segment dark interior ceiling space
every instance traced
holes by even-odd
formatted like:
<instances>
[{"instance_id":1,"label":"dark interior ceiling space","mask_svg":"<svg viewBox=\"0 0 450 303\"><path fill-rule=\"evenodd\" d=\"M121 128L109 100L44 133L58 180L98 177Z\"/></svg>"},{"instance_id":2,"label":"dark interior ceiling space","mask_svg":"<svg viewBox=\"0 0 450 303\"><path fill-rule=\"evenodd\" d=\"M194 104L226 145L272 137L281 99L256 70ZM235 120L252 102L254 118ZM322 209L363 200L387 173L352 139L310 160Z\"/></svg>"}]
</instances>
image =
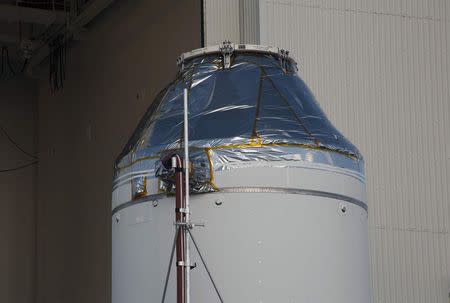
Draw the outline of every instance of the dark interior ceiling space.
<instances>
[{"instance_id":1,"label":"dark interior ceiling space","mask_svg":"<svg viewBox=\"0 0 450 303\"><path fill-rule=\"evenodd\" d=\"M73 1L55 0L0 0L0 4L4 4L15 5L21 7L25 7L38 9L53 10L58 10L62 11L70 9L71 5L75 6L78 10L90 0L77 0Z\"/></svg>"},{"instance_id":2,"label":"dark interior ceiling space","mask_svg":"<svg viewBox=\"0 0 450 303\"><path fill-rule=\"evenodd\" d=\"M44 60L50 61L50 68L53 61L57 64L64 64L60 57L64 54L71 41L79 39L82 32L86 31L87 24L111 4L115 0L0 0L0 82L22 73L28 76L34 76L41 77L39 67ZM60 71L65 68L55 67Z\"/></svg>"}]
</instances>

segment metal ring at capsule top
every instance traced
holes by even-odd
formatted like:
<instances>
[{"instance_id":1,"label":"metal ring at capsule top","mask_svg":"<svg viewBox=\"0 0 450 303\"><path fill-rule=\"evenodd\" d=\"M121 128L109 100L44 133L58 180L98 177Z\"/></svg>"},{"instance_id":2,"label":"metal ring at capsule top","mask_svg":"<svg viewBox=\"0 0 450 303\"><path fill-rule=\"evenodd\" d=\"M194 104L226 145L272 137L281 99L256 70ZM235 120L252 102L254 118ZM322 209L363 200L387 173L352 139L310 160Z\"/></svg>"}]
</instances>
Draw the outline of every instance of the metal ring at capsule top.
<instances>
[{"instance_id":1,"label":"metal ring at capsule top","mask_svg":"<svg viewBox=\"0 0 450 303\"><path fill-rule=\"evenodd\" d=\"M296 60L290 56L289 51L277 47L247 44L236 44L229 41L225 41L220 45L215 45L197 49L184 53L179 56L177 60L177 65L182 69L186 60L202 56L209 54L214 54L225 53L229 54L241 52L240 53L248 52L246 53L261 53L270 54L275 56L281 60L288 61L297 66Z\"/></svg>"}]
</instances>

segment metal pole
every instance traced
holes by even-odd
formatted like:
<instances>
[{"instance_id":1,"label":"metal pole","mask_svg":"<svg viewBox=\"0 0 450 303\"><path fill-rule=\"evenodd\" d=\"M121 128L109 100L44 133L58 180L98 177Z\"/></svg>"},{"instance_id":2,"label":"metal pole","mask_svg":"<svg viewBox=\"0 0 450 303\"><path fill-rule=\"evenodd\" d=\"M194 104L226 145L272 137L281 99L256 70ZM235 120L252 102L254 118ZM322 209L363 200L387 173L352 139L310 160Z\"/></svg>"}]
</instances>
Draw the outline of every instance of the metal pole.
<instances>
[{"instance_id":1,"label":"metal pole","mask_svg":"<svg viewBox=\"0 0 450 303\"><path fill-rule=\"evenodd\" d=\"M165 301L170 274L171 269L174 255L176 248L176 244L178 236L178 235L180 232L180 226L177 225L175 229L175 233L172 247L171 252L168 268L165 281L163 294L161 303L165 303Z\"/></svg>"},{"instance_id":2,"label":"metal pole","mask_svg":"<svg viewBox=\"0 0 450 303\"><path fill-rule=\"evenodd\" d=\"M183 228L178 234L176 243L177 277L177 303L185 303L185 247L184 248L185 240L185 232ZM183 223L185 219L184 211L185 207L183 201L183 179L182 162L179 156L172 156L172 167L175 168L176 173L175 177L176 181L176 204L175 208L176 216L176 223Z\"/></svg>"},{"instance_id":3,"label":"metal pole","mask_svg":"<svg viewBox=\"0 0 450 303\"><path fill-rule=\"evenodd\" d=\"M190 228L189 224L190 222L189 194L189 153L188 149L189 145L188 136L188 91L185 87L184 92L184 150L185 154L184 158L185 180L185 221L188 225L184 228L185 250L185 256L186 264L185 271L186 303L190 303L190 272L191 268L189 242L189 236L187 228Z\"/></svg>"}]
</instances>

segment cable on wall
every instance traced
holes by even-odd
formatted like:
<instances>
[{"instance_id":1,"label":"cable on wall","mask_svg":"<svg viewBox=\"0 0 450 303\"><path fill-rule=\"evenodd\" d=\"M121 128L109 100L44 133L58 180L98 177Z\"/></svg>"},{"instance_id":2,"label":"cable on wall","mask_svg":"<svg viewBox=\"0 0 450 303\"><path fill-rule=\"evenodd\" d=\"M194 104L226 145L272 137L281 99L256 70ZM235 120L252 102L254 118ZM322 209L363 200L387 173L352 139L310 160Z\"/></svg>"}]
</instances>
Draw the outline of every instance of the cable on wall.
<instances>
[{"instance_id":1,"label":"cable on wall","mask_svg":"<svg viewBox=\"0 0 450 303\"><path fill-rule=\"evenodd\" d=\"M0 130L4 135L10 142L13 146L24 154L32 158L37 160L38 158L34 155L26 151L21 147L20 146L8 133L4 127L0 126Z\"/></svg>"},{"instance_id":2,"label":"cable on wall","mask_svg":"<svg viewBox=\"0 0 450 303\"><path fill-rule=\"evenodd\" d=\"M16 75L21 74L24 72L29 62L28 58L25 58L24 62L22 64L21 62L21 67L13 66L13 64L11 61L8 47L7 46L3 46L1 47L0 58L1 56L0 65L0 80L9 80L16 76Z\"/></svg>"},{"instance_id":3,"label":"cable on wall","mask_svg":"<svg viewBox=\"0 0 450 303\"><path fill-rule=\"evenodd\" d=\"M0 130L13 146L21 152L26 155L32 158L33 159L31 162L11 168L4 169L0 169L0 173L2 173L14 171L22 169L29 167L38 163L38 157L24 150L9 134L4 127L0 126Z\"/></svg>"},{"instance_id":4,"label":"cable on wall","mask_svg":"<svg viewBox=\"0 0 450 303\"><path fill-rule=\"evenodd\" d=\"M1 51L1 60L0 79L3 80L8 80L15 76L16 75L16 71L15 70L12 66L10 59L8 47L4 46L2 46Z\"/></svg>"},{"instance_id":5,"label":"cable on wall","mask_svg":"<svg viewBox=\"0 0 450 303\"><path fill-rule=\"evenodd\" d=\"M37 160L26 164L12 168L6 169L0 169L0 173L11 172L11 171L15 171L29 167L34 165L38 163L38 161Z\"/></svg>"},{"instance_id":6,"label":"cable on wall","mask_svg":"<svg viewBox=\"0 0 450 303\"><path fill-rule=\"evenodd\" d=\"M64 35L60 35L53 40L49 43L50 49L49 62L50 60L49 69L49 80L51 89L53 93L63 88L65 77L66 53L66 41Z\"/></svg>"},{"instance_id":7,"label":"cable on wall","mask_svg":"<svg viewBox=\"0 0 450 303\"><path fill-rule=\"evenodd\" d=\"M0 126L0 130L3 134L14 147L24 154L33 159L31 162L21 165L12 168L0 169L0 173L4 173L18 170L29 167L38 163L39 161L37 157L23 149L9 134L3 126Z\"/></svg>"}]
</instances>

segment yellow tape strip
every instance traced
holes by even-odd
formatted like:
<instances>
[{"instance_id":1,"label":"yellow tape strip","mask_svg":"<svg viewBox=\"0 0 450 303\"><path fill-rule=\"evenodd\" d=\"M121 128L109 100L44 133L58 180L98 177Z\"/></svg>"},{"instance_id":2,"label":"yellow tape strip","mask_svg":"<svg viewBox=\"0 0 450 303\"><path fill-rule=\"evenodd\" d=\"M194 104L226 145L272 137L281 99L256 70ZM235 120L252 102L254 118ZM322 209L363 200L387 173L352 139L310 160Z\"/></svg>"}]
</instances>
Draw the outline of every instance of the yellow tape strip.
<instances>
[{"instance_id":1,"label":"yellow tape strip","mask_svg":"<svg viewBox=\"0 0 450 303\"><path fill-rule=\"evenodd\" d=\"M238 148L242 149L254 147L274 147L278 146L283 147L296 147L308 149L325 151L332 152L346 156L353 159L357 160L357 157L347 154L347 153L331 149L326 147L320 146L312 146L307 144L295 143L262 143L260 137L256 142L251 139L250 143L245 144L232 144L219 146L215 146L210 148L211 150L228 149L233 149Z\"/></svg>"},{"instance_id":2,"label":"yellow tape strip","mask_svg":"<svg viewBox=\"0 0 450 303\"><path fill-rule=\"evenodd\" d=\"M307 149L320 150L324 150L344 155L353 159L357 160L357 157L342 152L319 146L313 146L305 144L283 143L262 143L262 139L258 136L257 138L251 138L249 143L239 144L231 144L219 146L204 148L205 153L207 157L209 165L210 178L209 183L211 187L215 190L219 190L219 187L215 184L215 180L213 163L212 158L213 154L213 150L230 149L237 149L268 147L280 146L285 147L298 147ZM131 166L141 161L152 159L156 159L161 156L147 156L149 157L142 158L124 167ZM161 181L158 177L157 192L158 194L162 193L166 193L166 191L161 189ZM144 197L147 193L143 193L134 199ZM191 162L190 172L191 174L193 170L192 164Z\"/></svg>"},{"instance_id":3,"label":"yellow tape strip","mask_svg":"<svg viewBox=\"0 0 450 303\"><path fill-rule=\"evenodd\" d=\"M215 183L214 180L214 172L212 158L212 152L211 148L205 148L205 151L208 159L210 172L210 180L209 182L212 187L216 190L218 190L218 188Z\"/></svg>"},{"instance_id":4,"label":"yellow tape strip","mask_svg":"<svg viewBox=\"0 0 450 303\"><path fill-rule=\"evenodd\" d=\"M162 189L161 182L162 184L162 180L159 178L158 177L157 187L157 191L156 189L157 194L166 193L167 191Z\"/></svg>"},{"instance_id":5,"label":"yellow tape strip","mask_svg":"<svg viewBox=\"0 0 450 303\"><path fill-rule=\"evenodd\" d=\"M308 149L325 151L332 152L346 156L355 160L359 159L352 155L347 154L347 153L335 150L321 146L314 146L306 144L296 143L262 143L262 139L259 137L250 139L249 143L235 144L231 144L211 147L205 148L205 151L209 150L232 149L240 148L241 149L249 148L270 147L274 147L278 146L283 147L296 147ZM153 159L159 159L161 155L157 154L159 155L150 156L139 159L127 165L122 167L118 167L118 169L122 169L127 168L133 165L142 161ZM211 156L208 151L207 153L209 161L212 161Z\"/></svg>"}]
</instances>

